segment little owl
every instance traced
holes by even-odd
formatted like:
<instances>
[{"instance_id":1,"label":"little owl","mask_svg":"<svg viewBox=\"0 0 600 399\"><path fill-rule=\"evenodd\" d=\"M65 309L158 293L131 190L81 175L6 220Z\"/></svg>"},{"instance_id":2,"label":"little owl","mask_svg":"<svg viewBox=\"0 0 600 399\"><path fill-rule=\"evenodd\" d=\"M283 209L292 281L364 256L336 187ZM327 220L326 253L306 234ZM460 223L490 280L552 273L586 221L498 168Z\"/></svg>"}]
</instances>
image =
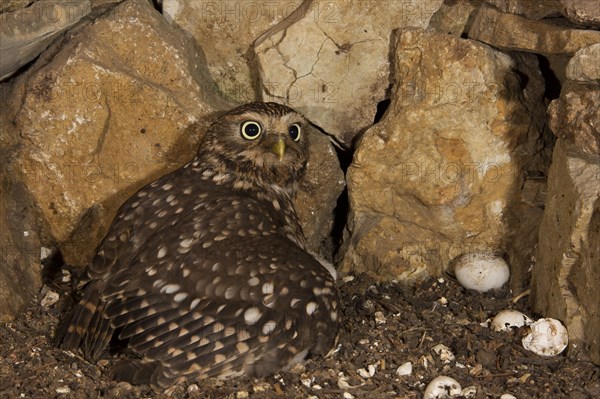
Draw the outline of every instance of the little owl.
<instances>
[{"instance_id":1,"label":"little owl","mask_svg":"<svg viewBox=\"0 0 600 399\"><path fill-rule=\"evenodd\" d=\"M138 384L146 383L165 387L182 380L211 377L260 376L288 367L304 359L308 353L325 355L336 345L338 324L338 297L334 283L336 270L306 250L304 235L292 203L298 183L306 169L308 152L307 121L290 107L273 103L252 103L230 110L209 128L196 157L186 165L142 188L122 205L93 259L84 272L80 283L81 299L63 321L62 334L58 334L61 347L73 351L80 347L88 360L96 360L110 344L126 345L131 355L115 367L115 378Z\"/></svg>"}]
</instances>

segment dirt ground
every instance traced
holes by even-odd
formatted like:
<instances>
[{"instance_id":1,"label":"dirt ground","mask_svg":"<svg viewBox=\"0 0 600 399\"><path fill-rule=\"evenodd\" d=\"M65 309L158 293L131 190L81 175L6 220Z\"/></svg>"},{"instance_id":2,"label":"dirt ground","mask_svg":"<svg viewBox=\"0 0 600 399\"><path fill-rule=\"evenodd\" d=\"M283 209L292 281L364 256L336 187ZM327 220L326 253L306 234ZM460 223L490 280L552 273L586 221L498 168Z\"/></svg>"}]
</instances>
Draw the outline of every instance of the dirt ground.
<instances>
[{"instance_id":1,"label":"dirt ground","mask_svg":"<svg viewBox=\"0 0 600 399\"><path fill-rule=\"evenodd\" d=\"M525 297L513 303L509 292L498 292L491 296L467 291L450 277L429 280L412 287L391 283L378 283L364 275L345 277L340 283L344 317L340 333L340 344L336 353L328 359L314 358L291 370L260 379L243 378L225 381L207 380L176 385L165 392L110 380L110 371L117 358L108 354L96 364L90 364L77 355L58 349L52 345L52 337L72 284L67 273L48 282L38 297L16 321L0 325L0 398L312 398L421 398L427 384L436 376L447 375L457 380L463 388L464 397L481 398L497 398L506 393L518 398L566 398L579 399L600 397L600 368L584 360L585 354L575 348L555 357L542 357L524 350L520 342L523 331L495 332L487 326L487 320L503 309L514 308L532 316ZM443 344L450 348L456 358L446 363L431 349L438 344ZM412 374L397 375L398 367L407 362L412 362ZM55 304L49 290L61 295Z\"/></svg>"}]
</instances>

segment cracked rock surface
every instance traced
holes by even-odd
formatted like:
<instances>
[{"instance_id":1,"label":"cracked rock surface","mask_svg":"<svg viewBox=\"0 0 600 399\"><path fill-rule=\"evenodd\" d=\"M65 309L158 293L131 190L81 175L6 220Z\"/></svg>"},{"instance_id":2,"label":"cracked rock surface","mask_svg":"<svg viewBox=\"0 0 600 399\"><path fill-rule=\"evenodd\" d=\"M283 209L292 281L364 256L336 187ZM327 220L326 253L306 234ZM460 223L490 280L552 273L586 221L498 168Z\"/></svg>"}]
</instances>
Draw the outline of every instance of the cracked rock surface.
<instances>
[{"instance_id":1,"label":"cracked rock surface","mask_svg":"<svg viewBox=\"0 0 600 399\"><path fill-rule=\"evenodd\" d=\"M375 104L384 99L389 85L389 61L390 39L395 29L410 27L426 28L434 12L439 8L441 0L429 0L420 2L381 2L377 1L343 2L306 2L294 15L267 32L255 42L255 50L258 59L264 100L287 103L300 111L313 122L342 142L349 145L356 135L371 125L376 112Z\"/></svg>"}]
</instances>

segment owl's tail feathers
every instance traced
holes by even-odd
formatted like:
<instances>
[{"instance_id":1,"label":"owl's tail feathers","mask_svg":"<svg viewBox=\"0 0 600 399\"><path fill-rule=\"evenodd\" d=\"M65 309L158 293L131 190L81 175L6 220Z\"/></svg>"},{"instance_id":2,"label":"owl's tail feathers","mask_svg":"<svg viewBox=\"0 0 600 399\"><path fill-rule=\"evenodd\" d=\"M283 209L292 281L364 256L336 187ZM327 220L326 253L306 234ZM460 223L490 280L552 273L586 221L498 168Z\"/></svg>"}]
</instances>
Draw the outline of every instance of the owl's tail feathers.
<instances>
[{"instance_id":1,"label":"owl's tail feathers","mask_svg":"<svg viewBox=\"0 0 600 399\"><path fill-rule=\"evenodd\" d=\"M91 361L98 359L109 343L114 331L111 325L110 320L103 317L105 303L100 301L99 290L92 284L87 287L82 298L65 317L62 321L57 331L57 344L65 350L76 351L78 347L81 347L85 358Z\"/></svg>"},{"instance_id":2,"label":"owl's tail feathers","mask_svg":"<svg viewBox=\"0 0 600 399\"><path fill-rule=\"evenodd\" d=\"M113 379L119 381L125 381L135 385L139 385L146 384L164 388L173 385L180 376L177 374L171 374L162 365L159 361L151 361L124 359L119 362L114 368L112 374Z\"/></svg>"}]
</instances>

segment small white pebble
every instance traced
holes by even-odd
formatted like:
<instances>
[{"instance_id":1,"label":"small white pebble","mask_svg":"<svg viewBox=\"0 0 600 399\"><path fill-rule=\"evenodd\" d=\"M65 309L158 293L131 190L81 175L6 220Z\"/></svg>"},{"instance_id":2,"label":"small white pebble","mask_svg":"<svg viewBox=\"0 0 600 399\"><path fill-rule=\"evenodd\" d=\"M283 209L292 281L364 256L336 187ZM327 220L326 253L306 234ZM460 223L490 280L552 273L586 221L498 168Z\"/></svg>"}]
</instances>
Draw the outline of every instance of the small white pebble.
<instances>
[{"instance_id":1,"label":"small white pebble","mask_svg":"<svg viewBox=\"0 0 600 399\"><path fill-rule=\"evenodd\" d=\"M448 304L448 302L447 298L443 297L442 297L437 300L437 301L439 304L444 306Z\"/></svg>"},{"instance_id":2,"label":"small white pebble","mask_svg":"<svg viewBox=\"0 0 600 399\"><path fill-rule=\"evenodd\" d=\"M49 307L53 305L58 301L60 297L59 294L51 290L49 290L42 299L40 303L43 307Z\"/></svg>"},{"instance_id":3,"label":"small white pebble","mask_svg":"<svg viewBox=\"0 0 600 399\"><path fill-rule=\"evenodd\" d=\"M71 389L67 386L63 386L55 389L56 393L63 394L67 394L71 392Z\"/></svg>"},{"instance_id":4,"label":"small white pebble","mask_svg":"<svg viewBox=\"0 0 600 399\"><path fill-rule=\"evenodd\" d=\"M238 391L236 394L236 398L239 399L244 399L249 397L249 393L246 391Z\"/></svg>"},{"instance_id":5,"label":"small white pebble","mask_svg":"<svg viewBox=\"0 0 600 399\"><path fill-rule=\"evenodd\" d=\"M396 374L399 376L411 375L413 370L412 362L405 362L396 369Z\"/></svg>"},{"instance_id":6,"label":"small white pebble","mask_svg":"<svg viewBox=\"0 0 600 399\"><path fill-rule=\"evenodd\" d=\"M40 249L40 260L42 260L42 261L48 258L52 255L53 252L52 249L45 247L42 246Z\"/></svg>"},{"instance_id":7,"label":"small white pebble","mask_svg":"<svg viewBox=\"0 0 600 399\"><path fill-rule=\"evenodd\" d=\"M431 348L439 357L441 361L445 364L449 363L455 360L455 356L451 350L446 346L442 344L438 344Z\"/></svg>"},{"instance_id":8,"label":"small white pebble","mask_svg":"<svg viewBox=\"0 0 600 399\"><path fill-rule=\"evenodd\" d=\"M466 398L475 398L477 393L477 390L475 386L470 386L463 388L460 395Z\"/></svg>"},{"instance_id":9,"label":"small white pebble","mask_svg":"<svg viewBox=\"0 0 600 399\"><path fill-rule=\"evenodd\" d=\"M384 314L380 311L378 311L374 313L376 325L377 324L385 324L386 322L386 318Z\"/></svg>"},{"instance_id":10,"label":"small white pebble","mask_svg":"<svg viewBox=\"0 0 600 399\"><path fill-rule=\"evenodd\" d=\"M357 370L357 372L361 377L366 378L370 378L371 376L367 370L363 368L361 368Z\"/></svg>"},{"instance_id":11,"label":"small white pebble","mask_svg":"<svg viewBox=\"0 0 600 399\"><path fill-rule=\"evenodd\" d=\"M197 384L192 384L188 386L187 391L189 393L195 392L199 391L199 388Z\"/></svg>"},{"instance_id":12,"label":"small white pebble","mask_svg":"<svg viewBox=\"0 0 600 399\"><path fill-rule=\"evenodd\" d=\"M63 270L65 269L61 270L61 281L67 283L71 281L71 273L67 270Z\"/></svg>"},{"instance_id":13,"label":"small white pebble","mask_svg":"<svg viewBox=\"0 0 600 399\"><path fill-rule=\"evenodd\" d=\"M271 387L271 385L269 383L265 382L261 383L260 383L253 385L253 392L256 393L260 392L264 392L270 389Z\"/></svg>"},{"instance_id":14,"label":"small white pebble","mask_svg":"<svg viewBox=\"0 0 600 399\"><path fill-rule=\"evenodd\" d=\"M338 375L338 379L337 384L340 389L350 389L355 388L349 384L347 380L348 379L341 371Z\"/></svg>"},{"instance_id":15,"label":"small white pebble","mask_svg":"<svg viewBox=\"0 0 600 399\"><path fill-rule=\"evenodd\" d=\"M375 375L377 366L376 364L371 364L367 367L370 377L371 375L371 377Z\"/></svg>"},{"instance_id":16,"label":"small white pebble","mask_svg":"<svg viewBox=\"0 0 600 399\"><path fill-rule=\"evenodd\" d=\"M348 392L344 392L343 397L346 399L353 399L355 398L354 395L353 395Z\"/></svg>"},{"instance_id":17,"label":"small white pebble","mask_svg":"<svg viewBox=\"0 0 600 399\"><path fill-rule=\"evenodd\" d=\"M500 399L517 399L517 397L515 397L515 396L511 394L505 393L500 396Z\"/></svg>"}]
</instances>

